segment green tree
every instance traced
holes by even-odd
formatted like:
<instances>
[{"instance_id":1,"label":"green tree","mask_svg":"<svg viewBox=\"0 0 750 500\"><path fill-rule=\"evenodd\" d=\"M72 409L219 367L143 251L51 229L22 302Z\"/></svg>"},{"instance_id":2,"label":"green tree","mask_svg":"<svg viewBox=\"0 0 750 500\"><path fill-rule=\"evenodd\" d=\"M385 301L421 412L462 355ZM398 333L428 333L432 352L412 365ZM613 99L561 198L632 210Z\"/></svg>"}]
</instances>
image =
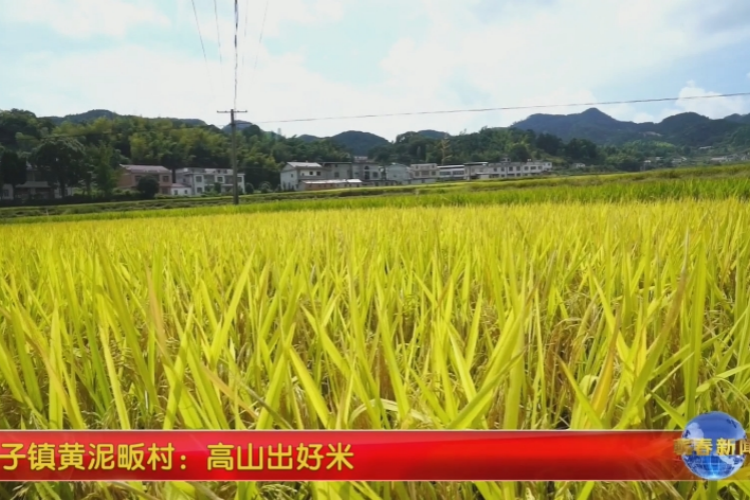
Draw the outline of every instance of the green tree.
<instances>
[{"instance_id":1,"label":"green tree","mask_svg":"<svg viewBox=\"0 0 750 500\"><path fill-rule=\"evenodd\" d=\"M8 150L4 150L0 159L0 187L6 183L12 186L15 198L16 187L26 182L27 178L27 167L25 158L14 151Z\"/></svg>"},{"instance_id":2,"label":"green tree","mask_svg":"<svg viewBox=\"0 0 750 500\"><path fill-rule=\"evenodd\" d=\"M524 162L531 158L528 146L524 143L515 143L511 145L508 153L511 161L518 162Z\"/></svg>"},{"instance_id":3,"label":"green tree","mask_svg":"<svg viewBox=\"0 0 750 500\"><path fill-rule=\"evenodd\" d=\"M453 159L450 142L451 141L447 138L440 141L440 164L445 165Z\"/></svg>"},{"instance_id":4,"label":"green tree","mask_svg":"<svg viewBox=\"0 0 750 500\"><path fill-rule=\"evenodd\" d=\"M44 178L53 185L60 187L62 197L66 196L68 187L77 185L85 175L85 151L83 145L75 139L56 137L44 138L41 143L32 153L32 161Z\"/></svg>"},{"instance_id":5,"label":"green tree","mask_svg":"<svg viewBox=\"0 0 750 500\"><path fill-rule=\"evenodd\" d=\"M565 146L565 156L572 161L588 163L593 163L600 159L598 148L594 143L588 140L573 138Z\"/></svg>"},{"instance_id":6,"label":"green tree","mask_svg":"<svg viewBox=\"0 0 750 500\"><path fill-rule=\"evenodd\" d=\"M543 133L538 135L535 142L537 147L546 153L554 156L559 154L564 148L564 144L562 140L558 137L551 134Z\"/></svg>"},{"instance_id":7,"label":"green tree","mask_svg":"<svg viewBox=\"0 0 750 500\"><path fill-rule=\"evenodd\" d=\"M105 197L110 198L116 185L115 167L117 166L117 159L118 154L108 144L101 144L87 148L87 155L93 167L92 169L93 181L97 188Z\"/></svg>"},{"instance_id":8,"label":"green tree","mask_svg":"<svg viewBox=\"0 0 750 500\"><path fill-rule=\"evenodd\" d=\"M18 150L23 148L23 143L25 139L38 139L42 136L43 130L48 132L47 128L52 124L41 122L32 112L16 109L12 109L8 111L0 111L0 145L5 146L6 149Z\"/></svg>"},{"instance_id":9,"label":"green tree","mask_svg":"<svg viewBox=\"0 0 750 500\"><path fill-rule=\"evenodd\" d=\"M153 199L159 191L159 183L154 177L150 176L143 176L138 182L136 188L141 195L144 199Z\"/></svg>"}]
</instances>

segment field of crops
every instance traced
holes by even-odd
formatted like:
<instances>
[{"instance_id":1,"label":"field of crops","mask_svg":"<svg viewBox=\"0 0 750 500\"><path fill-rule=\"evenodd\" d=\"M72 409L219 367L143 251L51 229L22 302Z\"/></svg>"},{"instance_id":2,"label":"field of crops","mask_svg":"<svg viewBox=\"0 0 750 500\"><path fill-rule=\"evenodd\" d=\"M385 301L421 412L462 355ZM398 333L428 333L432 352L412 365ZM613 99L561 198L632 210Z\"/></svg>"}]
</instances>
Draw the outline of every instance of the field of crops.
<instances>
[{"instance_id":1,"label":"field of crops","mask_svg":"<svg viewBox=\"0 0 750 500\"><path fill-rule=\"evenodd\" d=\"M646 201L689 198L698 199L722 199L728 197L750 199L750 164L733 166L671 169L636 173L509 179L361 188L306 192L304 191L240 196L240 207L231 206L231 197L215 198L175 197L166 199L50 206L21 206L0 208L0 224L48 221L104 220L120 218L144 218L164 216L165 211L175 216L236 213L258 213L305 210L392 207L475 205L544 202Z\"/></svg>"},{"instance_id":2,"label":"field of crops","mask_svg":"<svg viewBox=\"0 0 750 500\"><path fill-rule=\"evenodd\" d=\"M737 199L599 203L585 203L569 202L451 207L412 207L232 214L0 226L0 425L5 428L369 429L374 428L577 429L682 428L690 415L709 410L727 411L744 423L750 419L750 205ZM486 499L747 498L750 483L734 481L707 487L701 484L303 484L21 485L32 498L210 498L301 498L300 493L318 498ZM11 498L17 485L0 485L0 498Z\"/></svg>"}]
</instances>

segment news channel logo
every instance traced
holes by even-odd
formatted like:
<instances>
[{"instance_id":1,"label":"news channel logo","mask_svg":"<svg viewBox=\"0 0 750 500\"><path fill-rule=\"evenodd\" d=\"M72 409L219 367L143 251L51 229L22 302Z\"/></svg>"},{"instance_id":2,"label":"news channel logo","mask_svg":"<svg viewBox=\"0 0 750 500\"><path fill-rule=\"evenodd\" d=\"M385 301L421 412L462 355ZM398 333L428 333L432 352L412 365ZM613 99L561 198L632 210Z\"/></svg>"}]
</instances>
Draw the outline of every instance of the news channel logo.
<instances>
[{"instance_id":1,"label":"news channel logo","mask_svg":"<svg viewBox=\"0 0 750 500\"><path fill-rule=\"evenodd\" d=\"M747 435L742 425L734 417L722 412L712 412L696 416L689 422L684 430L680 439L675 442L675 453L681 456L684 463L692 473L702 479L712 481L724 480L736 474L744 464L746 455L750 452L750 443L747 439Z\"/></svg>"}]
</instances>

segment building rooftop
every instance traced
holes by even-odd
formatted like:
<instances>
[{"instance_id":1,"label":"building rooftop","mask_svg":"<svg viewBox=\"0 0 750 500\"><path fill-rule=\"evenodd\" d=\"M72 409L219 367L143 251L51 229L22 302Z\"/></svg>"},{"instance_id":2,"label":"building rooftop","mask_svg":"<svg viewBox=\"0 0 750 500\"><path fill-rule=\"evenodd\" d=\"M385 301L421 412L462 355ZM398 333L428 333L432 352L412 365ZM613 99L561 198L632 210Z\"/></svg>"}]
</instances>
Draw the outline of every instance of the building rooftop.
<instances>
[{"instance_id":1,"label":"building rooftop","mask_svg":"<svg viewBox=\"0 0 750 500\"><path fill-rule=\"evenodd\" d=\"M121 165L122 168L131 172L136 173L151 173L166 174L170 173L170 170L162 166L154 165Z\"/></svg>"},{"instance_id":2,"label":"building rooftop","mask_svg":"<svg viewBox=\"0 0 750 500\"><path fill-rule=\"evenodd\" d=\"M294 168L322 168L322 167L319 163L313 162L287 162L287 166L288 165Z\"/></svg>"}]
</instances>

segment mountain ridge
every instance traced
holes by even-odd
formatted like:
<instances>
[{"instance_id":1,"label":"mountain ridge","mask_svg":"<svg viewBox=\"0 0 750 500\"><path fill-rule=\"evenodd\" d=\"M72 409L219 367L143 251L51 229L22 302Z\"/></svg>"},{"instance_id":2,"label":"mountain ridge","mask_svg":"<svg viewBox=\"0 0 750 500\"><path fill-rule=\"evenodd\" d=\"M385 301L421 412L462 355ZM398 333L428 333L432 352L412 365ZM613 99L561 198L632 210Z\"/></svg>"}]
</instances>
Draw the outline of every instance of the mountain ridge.
<instances>
[{"instance_id":1,"label":"mountain ridge","mask_svg":"<svg viewBox=\"0 0 750 500\"><path fill-rule=\"evenodd\" d=\"M744 115L734 114L722 119L712 119L694 112L687 112L669 116L657 123L651 122L638 123L618 120L602 112L596 108L590 108L582 112L564 115L534 114L525 119L513 124L514 128L555 135L566 141L576 138L585 139L604 145L609 144L616 145L639 140L657 140L683 146L699 147L712 145L725 139L743 126L750 124L750 114Z\"/></svg>"},{"instance_id":2,"label":"mountain ridge","mask_svg":"<svg viewBox=\"0 0 750 500\"><path fill-rule=\"evenodd\" d=\"M694 112L687 112L667 117L658 123L650 122L638 123L618 120L593 106L581 112L563 115L536 113L505 128L513 128L555 135L566 141L576 138L589 140L600 145L618 145L628 142L644 140L666 142L681 146L700 147L711 146L726 140L736 134L745 132L743 127L750 125L750 114L742 115L736 113L720 119L712 119ZM354 155L366 155L375 148L392 142L368 131L348 130L332 136L323 137L307 134L296 136L299 140L306 142L329 140L338 144ZM132 117L132 115L123 115L104 109L95 109L81 113L59 116L43 116L57 125L67 121L79 124L102 118ZM429 129L415 132L425 137L436 140L452 137L450 133ZM190 126L212 126L200 119L161 118ZM239 131L253 125L250 121L237 121ZM231 128L227 125L220 129L227 133ZM275 132L267 131L268 135L279 136Z\"/></svg>"}]
</instances>

